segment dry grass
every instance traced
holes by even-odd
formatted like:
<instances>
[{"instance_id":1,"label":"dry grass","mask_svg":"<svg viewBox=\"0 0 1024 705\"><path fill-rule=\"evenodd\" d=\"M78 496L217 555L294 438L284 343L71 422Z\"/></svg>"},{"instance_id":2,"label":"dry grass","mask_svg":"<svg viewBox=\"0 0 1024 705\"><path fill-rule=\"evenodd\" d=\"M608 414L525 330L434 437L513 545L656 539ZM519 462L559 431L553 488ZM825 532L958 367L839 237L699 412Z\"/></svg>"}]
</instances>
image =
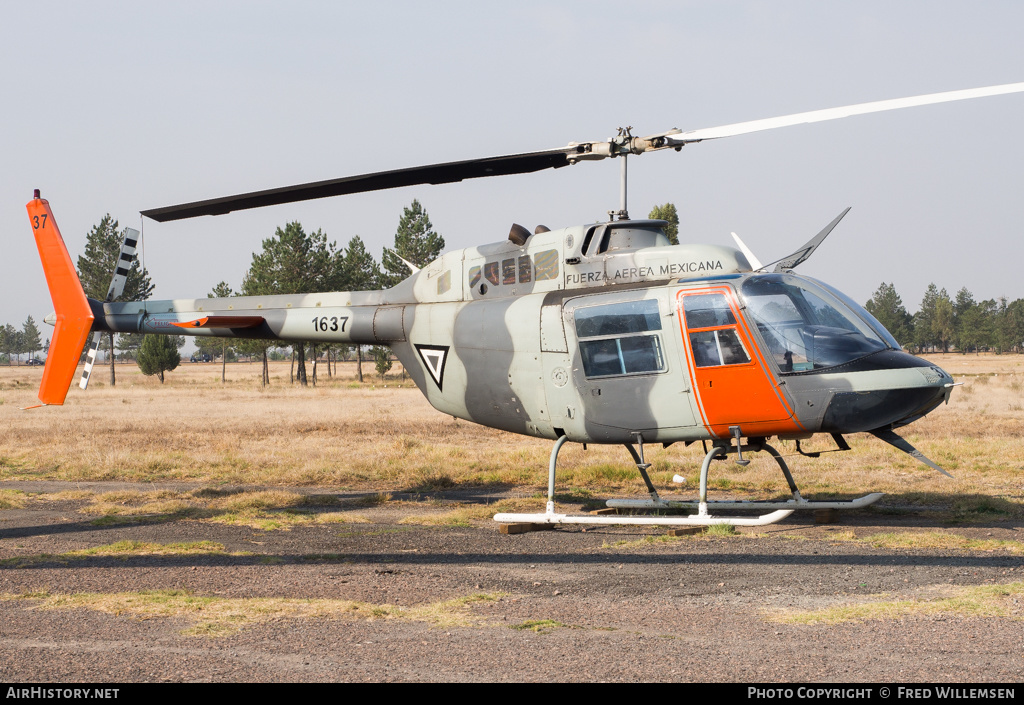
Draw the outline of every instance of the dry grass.
<instances>
[{"instance_id":1,"label":"dry grass","mask_svg":"<svg viewBox=\"0 0 1024 705\"><path fill-rule=\"evenodd\" d=\"M607 549L621 549L632 550L638 548L655 545L676 543L680 541L695 540L698 535L671 536L667 534L652 534L633 540L620 540L612 542L603 541L602 548Z\"/></svg>"},{"instance_id":2,"label":"dry grass","mask_svg":"<svg viewBox=\"0 0 1024 705\"><path fill-rule=\"evenodd\" d=\"M819 624L832 625L847 622L861 622L871 620L895 620L904 618L952 614L967 617L998 617L1019 620L1024 619L1024 610L1019 603L1024 591L1024 581L1006 584L978 586L956 589L938 597L921 597L887 600L877 600L852 604L843 604L819 610L802 611L790 610L767 614L766 619L773 622L793 624Z\"/></svg>"},{"instance_id":3,"label":"dry grass","mask_svg":"<svg viewBox=\"0 0 1024 705\"><path fill-rule=\"evenodd\" d=\"M925 532L906 532L873 534L856 540L879 548L894 549L936 549L991 552L1000 551L1016 554L1024 554L1024 542L1014 540L974 539L955 534L930 531Z\"/></svg>"},{"instance_id":4,"label":"dry grass","mask_svg":"<svg viewBox=\"0 0 1024 705\"><path fill-rule=\"evenodd\" d=\"M571 626L555 620L549 619L543 619L541 620L529 620L519 624L513 625L509 628L519 631L532 631L536 633L548 633L557 629L564 628L573 628Z\"/></svg>"},{"instance_id":5,"label":"dry grass","mask_svg":"<svg viewBox=\"0 0 1024 705\"><path fill-rule=\"evenodd\" d=\"M515 500L507 500L491 504L458 504L444 511L424 514L415 514L403 517L398 524L427 525L469 526L476 522L492 520L494 514L501 513L515 513L542 512L545 508L546 500L541 498L530 498Z\"/></svg>"},{"instance_id":6,"label":"dry grass","mask_svg":"<svg viewBox=\"0 0 1024 705\"><path fill-rule=\"evenodd\" d=\"M28 497L24 492L13 490L0 490L0 510L7 509L19 509L24 507L28 501Z\"/></svg>"},{"instance_id":7,"label":"dry grass","mask_svg":"<svg viewBox=\"0 0 1024 705\"><path fill-rule=\"evenodd\" d=\"M85 393L73 387L64 406L22 412L18 408L33 403L41 372L36 368L0 368L0 479L186 481L213 485L322 486L378 492L431 491L453 487L492 487L544 492L550 442L515 435L452 419L433 410L415 388L354 383L352 363L338 376L308 390L288 385L288 364L271 366L272 386L262 390L258 383L258 366L241 363L228 366L229 384L220 384L220 366L183 364L162 386L130 365L118 366L118 386L95 384ZM954 390L951 403L902 431L911 442L957 477L951 481L864 433L850 438L853 452L825 454L817 461L796 456L792 443L779 443L806 498L853 497L869 491L886 492L895 504L947 505L955 520L986 521L1021 515L1024 465L1024 355L946 355L932 358L966 384ZM565 446L559 460L559 489L576 496L643 491L635 470L621 446ZM711 495L739 498L786 497L787 489L773 461L760 453L746 470L726 461L712 466ZM696 494L697 472L703 453L699 444L686 448L648 447L652 478L663 492L687 496ZM123 518L184 513L200 498L150 497L147 504L109 499L95 510L102 516ZM239 497L199 509L215 509L224 517L269 511L251 504L234 510L227 503L244 501ZM266 498L278 516L288 513L287 497ZM965 496L979 498L975 509L952 506ZM688 478L683 489L670 483L675 472ZM810 449L829 447L831 439L821 438ZM12 495L3 495L0 502L21 502Z\"/></svg>"},{"instance_id":8,"label":"dry grass","mask_svg":"<svg viewBox=\"0 0 1024 705\"><path fill-rule=\"evenodd\" d=\"M156 543L124 540L111 544L57 554L37 554L10 558L0 560L0 566L15 567L23 567L46 562L58 562L65 563L97 556L107 556L124 557L146 555L195 555L226 554L225 547L219 543L207 541L161 544Z\"/></svg>"},{"instance_id":9,"label":"dry grass","mask_svg":"<svg viewBox=\"0 0 1024 705\"><path fill-rule=\"evenodd\" d=\"M1001 539L986 539L972 538L950 532L934 531L909 531L878 533L858 537L854 531L830 532L827 539L832 542L855 542L870 545L877 548L917 550L922 549L931 549L954 550L968 552L1002 552L1019 555L1024 553L1024 541ZM804 540L809 537L790 535L786 537L795 540Z\"/></svg>"},{"instance_id":10,"label":"dry grass","mask_svg":"<svg viewBox=\"0 0 1024 705\"><path fill-rule=\"evenodd\" d=\"M360 500L348 502L348 506L334 495L314 494L307 495L277 490L252 491L212 488L202 488L184 492L165 490L141 491L136 490L101 493L77 492L76 498L90 501L79 509L83 514L100 516L93 522L100 525L154 522L182 519L249 526L263 530L286 529L298 524L323 523L367 523L369 519L345 510L352 506L367 506ZM45 499L51 495L40 495Z\"/></svg>"},{"instance_id":11,"label":"dry grass","mask_svg":"<svg viewBox=\"0 0 1024 705\"><path fill-rule=\"evenodd\" d=\"M342 600L320 599L253 598L227 598L198 596L183 590L158 590L124 593L89 593L55 594L44 592L17 594L0 594L0 600L26 600L34 602L33 609L89 609L110 614L138 619L160 619L183 618L191 625L181 632L186 635L214 637L230 635L246 627L277 620L374 619L402 619L424 622L436 627L471 626L479 622L473 618L471 610L474 604L499 600L502 594L477 594L436 603L407 607Z\"/></svg>"}]
</instances>

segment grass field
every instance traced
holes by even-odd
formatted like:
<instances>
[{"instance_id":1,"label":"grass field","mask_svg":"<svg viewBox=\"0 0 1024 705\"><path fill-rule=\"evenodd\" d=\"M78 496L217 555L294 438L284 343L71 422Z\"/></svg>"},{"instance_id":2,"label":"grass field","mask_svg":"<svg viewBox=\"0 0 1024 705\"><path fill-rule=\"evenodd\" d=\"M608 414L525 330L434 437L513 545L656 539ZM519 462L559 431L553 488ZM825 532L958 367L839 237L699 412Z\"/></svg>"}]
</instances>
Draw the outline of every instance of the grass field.
<instances>
[{"instance_id":1,"label":"grass field","mask_svg":"<svg viewBox=\"0 0 1024 705\"><path fill-rule=\"evenodd\" d=\"M222 385L220 364L182 364L165 382L141 375L135 365L118 365L116 388L104 383L109 375L100 367L88 392L73 385L64 406L21 411L35 402L41 367L0 367L0 480L119 480L149 482L185 481L205 485L319 486L340 489L396 492L478 487L521 490L525 495L546 490L549 441L527 438L454 419L434 411L414 386L392 373L383 384L364 363L365 383L355 381L355 363L342 363L336 376L328 378L321 367L317 387L302 388L289 383L289 363L271 363L271 386L260 388L258 364L228 364L227 383ZM930 357L962 383L948 404L900 433L957 478L951 481L864 433L850 437L853 452L824 454L820 459L788 458L805 497L854 496L870 491L886 492L896 504L945 505L960 517L1019 514L1024 498L1024 355L934 355ZM610 493L642 493L642 483L622 447L570 445L559 456L559 491L578 499ZM731 463L716 464L711 475L713 496L758 497L785 496L785 484L771 459L758 457L746 470ZM652 477L661 490L674 494L695 495L702 448L677 446L649 449ZM670 483L675 472L688 478L684 489ZM828 437L814 441L814 450L831 447ZM784 454L796 453L792 443L779 443Z\"/></svg>"}]
</instances>

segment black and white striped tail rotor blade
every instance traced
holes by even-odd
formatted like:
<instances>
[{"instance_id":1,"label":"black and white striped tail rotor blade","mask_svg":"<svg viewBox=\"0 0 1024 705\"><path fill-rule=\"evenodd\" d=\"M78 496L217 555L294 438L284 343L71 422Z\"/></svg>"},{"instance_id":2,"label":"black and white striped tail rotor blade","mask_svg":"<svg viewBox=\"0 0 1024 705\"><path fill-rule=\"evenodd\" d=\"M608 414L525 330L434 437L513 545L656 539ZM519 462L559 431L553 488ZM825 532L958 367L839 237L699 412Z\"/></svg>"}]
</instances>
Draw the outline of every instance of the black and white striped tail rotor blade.
<instances>
[{"instance_id":1,"label":"black and white striped tail rotor blade","mask_svg":"<svg viewBox=\"0 0 1024 705\"><path fill-rule=\"evenodd\" d=\"M95 332L92 337L92 341L86 355L85 364L80 381L80 388L83 390L87 389L89 380L91 376L94 365L103 334L100 332Z\"/></svg>"},{"instance_id":2,"label":"black and white striped tail rotor blade","mask_svg":"<svg viewBox=\"0 0 1024 705\"><path fill-rule=\"evenodd\" d=\"M115 300L123 293L127 277L135 258L139 235L139 231L131 228L125 228L125 239L122 245L115 271L105 300L109 302Z\"/></svg>"},{"instance_id":3,"label":"black and white striped tail rotor blade","mask_svg":"<svg viewBox=\"0 0 1024 705\"><path fill-rule=\"evenodd\" d=\"M125 228L125 239L122 245L105 301L109 302L115 300L123 293L126 282L127 276L134 261L140 232L131 228ZM87 389L103 334L98 332L93 335L91 344L87 354L84 368L80 381L80 389Z\"/></svg>"}]
</instances>

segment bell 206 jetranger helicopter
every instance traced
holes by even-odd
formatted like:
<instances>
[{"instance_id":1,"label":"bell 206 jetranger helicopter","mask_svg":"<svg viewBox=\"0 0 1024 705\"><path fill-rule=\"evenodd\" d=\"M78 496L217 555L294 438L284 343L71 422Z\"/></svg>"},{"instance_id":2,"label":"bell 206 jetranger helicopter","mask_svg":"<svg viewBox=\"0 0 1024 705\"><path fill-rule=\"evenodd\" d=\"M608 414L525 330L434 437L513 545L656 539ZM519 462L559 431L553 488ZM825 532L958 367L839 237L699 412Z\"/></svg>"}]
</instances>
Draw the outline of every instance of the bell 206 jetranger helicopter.
<instances>
[{"instance_id":1,"label":"bell 206 jetranger helicopter","mask_svg":"<svg viewBox=\"0 0 1024 705\"><path fill-rule=\"evenodd\" d=\"M895 339L861 306L827 284L794 273L845 215L846 210L794 254L765 266L737 239L739 249L705 244L670 245L661 220L630 220L626 211L626 156L756 131L920 105L1024 91L1024 82L857 105L687 132L676 129L644 138L633 137L628 128L607 141L574 143L553 150L431 165L312 183L144 211L143 215L159 222L350 193L529 172L611 157L622 158L622 207L606 222L557 229L512 227L507 241L446 253L389 290L111 303L133 257L136 233L129 233L107 302L86 299L47 202L37 195L27 206L56 311L54 333L39 396L43 404L62 404L90 331L234 337L390 346L433 407L445 414L516 433L552 439L547 510L536 514L498 514L497 521L538 523L761 524L779 520L796 509L861 508L882 496L876 493L845 502L803 499L783 458L766 440L773 436L800 442L817 433L831 434L838 450L848 450L846 434L867 432L941 471L894 431L948 401L954 382L944 370L903 351ZM609 507L641 509L696 507L690 516L573 516L556 513L553 503L557 454L565 441L626 445L648 489L649 500L608 500ZM793 498L769 502L707 501L707 478L711 461L758 451L770 452L786 477ZM710 443L701 469L699 499L689 502L662 500L648 476L644 444ZM723 516L720 509L773 509L760 516ZM81 382L87 385L94 347Z\"/></svg>"}]
</instances>

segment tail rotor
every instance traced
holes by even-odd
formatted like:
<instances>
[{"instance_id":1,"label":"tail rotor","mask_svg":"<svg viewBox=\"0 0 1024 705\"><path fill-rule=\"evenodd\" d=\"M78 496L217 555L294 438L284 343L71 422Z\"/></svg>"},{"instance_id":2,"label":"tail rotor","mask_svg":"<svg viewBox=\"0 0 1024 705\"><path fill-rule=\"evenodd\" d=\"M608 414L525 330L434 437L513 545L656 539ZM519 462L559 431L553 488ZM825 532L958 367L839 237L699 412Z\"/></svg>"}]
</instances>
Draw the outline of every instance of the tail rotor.
<instances>
[{"instance_id":1,"label":"tail rotor","mask_svg":"<svg viewBox=\"0 0 1024 705\"><path fill-rule=\"evenodd\" d=\"M123 292L129 271L135 258L136 250L140 232L131 228L125 228L125 239L122 245L113 277L104 301L109 302L116 300ZM82 390L87 389L103 334L97 331L93 336L79 385Z\"/></svg>"}]
</instances>

